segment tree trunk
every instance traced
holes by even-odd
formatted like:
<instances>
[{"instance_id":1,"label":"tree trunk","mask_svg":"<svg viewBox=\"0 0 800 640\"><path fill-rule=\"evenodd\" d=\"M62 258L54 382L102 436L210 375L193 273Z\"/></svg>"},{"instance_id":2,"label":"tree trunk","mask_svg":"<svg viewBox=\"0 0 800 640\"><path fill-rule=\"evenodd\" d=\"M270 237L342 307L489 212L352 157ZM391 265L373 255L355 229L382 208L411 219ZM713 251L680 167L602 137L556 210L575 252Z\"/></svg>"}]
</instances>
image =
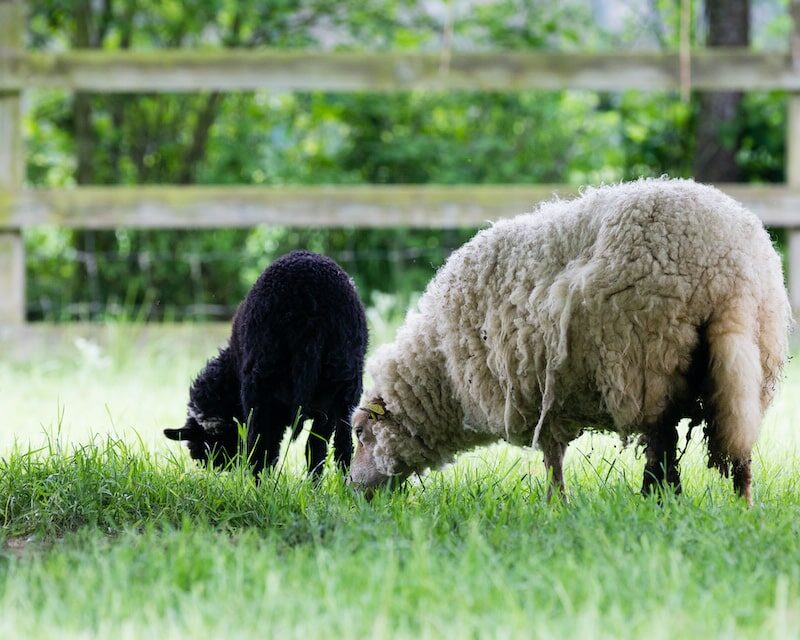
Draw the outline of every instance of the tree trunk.
<instances>
[{"instance_id":1,"label":"tree trunk","mask_svg":"<svg viewBox=\"0 0 800 640\"><path fill-rule=\"evenodd\" d=\"M73 98L73 115L75 131L76 159L77 163L76 180L79 184L87 184L93 182L93 171L91 159L92 150L91 113L91 104L89 95L82 92L76 92ZM91 47L91 30L92 12L91 3L87 0L77 3L75 10L75 24L74 47L84 49Z\"/></svg>"},{"instance_id":2,"label":"tree trunk","mask_svg":"<svg viewBox=\"0 0 800 640\"><path fill-rule=\"evenodd\" d=\"M76 182L81 185L95 183L95 175L92 157L94 144L92 126L92 109L91 96L83 92L76 92L73 97L72 110L73 114L76 158ZM95 232L78 230L73 235L73 245L81 257L79 264L88 287L91 303L87 316L95 320L100 296L100 284L96 256ZM93 18L91 0L82 0L75 5L75 28L73 48L87 49L93 47L91 34Z\"/></svg>"},{"instance_id":3,"label":"tree trunk","mask_svg":"<svg viewBox=\"0 0 800 640\"><path fill-rule=\"evenodd\" d=\"M693 171L696 179L706 182L736 182L741 178L736 161L740 133L737 129L736 120L742 98L741 92L716 92L700 94L697 119L696 144ZM750 0L706 0L705 12L708 29L706 41L706 47L745 47L749 45L750 9Z\"/></svg>"}]
</instances>

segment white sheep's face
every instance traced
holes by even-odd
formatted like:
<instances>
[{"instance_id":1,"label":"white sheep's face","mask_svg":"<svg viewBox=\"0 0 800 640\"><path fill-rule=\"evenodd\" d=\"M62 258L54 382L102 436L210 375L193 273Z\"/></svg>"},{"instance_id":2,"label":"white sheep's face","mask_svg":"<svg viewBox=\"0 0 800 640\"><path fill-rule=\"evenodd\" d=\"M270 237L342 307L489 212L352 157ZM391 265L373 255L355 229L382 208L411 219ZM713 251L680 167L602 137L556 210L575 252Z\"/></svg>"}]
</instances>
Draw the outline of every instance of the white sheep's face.
<instances>
[{"instance_id":1,"label":"white sheep's face","mask_svg":"<svg viewBox=\"0 0 800 640\"><path fill-rule=\"evenodd\" d=\"M376 430L385 427L391 418L384 405L380 399L376 399L356 409L353 418L353 429L357 439L356 450L350 467L349 484L371 496L375 489L388 485L397 486L408 474L402 474L397 476L385 474L379 469L375 458L377 443Z\"/></svg>"}]
</instances>

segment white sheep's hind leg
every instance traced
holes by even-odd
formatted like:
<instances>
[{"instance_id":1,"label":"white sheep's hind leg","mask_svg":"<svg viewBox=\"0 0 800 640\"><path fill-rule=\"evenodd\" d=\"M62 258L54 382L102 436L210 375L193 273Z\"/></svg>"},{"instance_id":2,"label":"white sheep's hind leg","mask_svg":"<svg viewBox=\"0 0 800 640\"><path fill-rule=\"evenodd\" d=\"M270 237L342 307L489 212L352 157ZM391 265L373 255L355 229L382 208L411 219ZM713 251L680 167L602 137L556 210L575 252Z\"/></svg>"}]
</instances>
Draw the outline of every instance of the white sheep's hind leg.
<instances>
[{"instance_id":1,"label":"white sheep's hind leg","mask_svg":"<svg viewBox=\"0 0 800 640\"><path fill-rule=\"evenodd\" d=\"M732 465L732 472L734 488L738 495L744 499L748 506L752 506L752 483L751 462L749 458L745 460L735 460Z\"/></svg>"},{"instance_id":2,"label":"white sheep's hind leg","mask_svg":"<svg viewBox=\"0 0 800 640\"><path fill-rule=\"evenodd\" d=\"M670 406L665 410L663 416L654 424L645 430L644 438L646 461L641 492L645 496L665 489L668 485L672 487L676 495L680 494L682 490L677 458L677 451L678 435L677 426L681 418L680 411L674 406Z\"/></svg>"},{"instance_id":3,"label":"white sheep's hind leg","mask_svg":"<svg viewBox=\"0 0 800 640\"><path fill-rule=\"evenodd\" d=\"M709 465L717 467L726 476L730 464L735 490L748 504L752 504L750 462L752 449L759 434L763 414L761 401L762 371L758 348L752 333L743 331L733 323L720 321L709 325L708 336L710 349L711 407L711 420L707 427L709 451Z\"/></svg>"},{"instance_id":4,"label":"white sheep's hind leg","mask_svg":"<svg viewBox=\"0 0 800 640\"><path fill-rule=\"evenodd\" d=\"M548 439L540 444L544 455L544 462L547 478L547 498L548 502L552 501L555 496L565 498L565 487L563 473L563 461L567 445L553 440Z\"/></svg>"}]
</instances>

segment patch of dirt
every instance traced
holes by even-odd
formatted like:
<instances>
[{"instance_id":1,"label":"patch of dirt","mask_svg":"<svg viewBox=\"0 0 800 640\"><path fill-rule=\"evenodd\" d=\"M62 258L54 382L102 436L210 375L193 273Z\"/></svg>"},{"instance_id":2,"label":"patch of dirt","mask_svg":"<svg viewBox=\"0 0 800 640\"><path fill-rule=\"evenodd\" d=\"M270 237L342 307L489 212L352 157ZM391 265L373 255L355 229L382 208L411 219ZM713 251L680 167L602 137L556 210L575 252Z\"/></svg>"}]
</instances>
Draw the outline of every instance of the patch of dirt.
<instances>
[{"instance_id":1,"label":"patch of dirt","mask_svg":"<svg viewBox=\"0 0 800 640\"><path fill-rule=\"evenodd\" d=\"M35 537L32 535L27 537L7 538L4 545L4 551L17 558L21 558L25 554L26 548L30 545L35 543Z\"/></svg>"}]
</instances>

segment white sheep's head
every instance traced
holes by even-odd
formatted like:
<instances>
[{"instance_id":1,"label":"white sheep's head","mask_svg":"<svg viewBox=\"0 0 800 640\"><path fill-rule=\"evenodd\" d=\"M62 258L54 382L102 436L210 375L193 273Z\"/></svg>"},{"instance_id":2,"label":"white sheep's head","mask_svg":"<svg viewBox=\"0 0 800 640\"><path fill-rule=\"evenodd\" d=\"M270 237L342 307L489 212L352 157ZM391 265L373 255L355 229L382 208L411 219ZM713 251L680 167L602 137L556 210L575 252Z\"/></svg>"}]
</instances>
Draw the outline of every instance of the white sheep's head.
<instances>
[{"instance_id":1,"label":"white sheep's head","mask_svg":"<svg viewBox=\"0 0 800 640\"><path fill-rule=\"evenodd\" d=\"M387 485L398 486L410 473L403 468L397 469L398 463L394 462L391 469L387 468L386 456L380 443L385 429L391 430L394 424L393 418L381 398L377 397L357 408L353 415L352 423L357 443L349 474L349 484L371 496L374 490Z\"/></svg>"}]
</instances>

